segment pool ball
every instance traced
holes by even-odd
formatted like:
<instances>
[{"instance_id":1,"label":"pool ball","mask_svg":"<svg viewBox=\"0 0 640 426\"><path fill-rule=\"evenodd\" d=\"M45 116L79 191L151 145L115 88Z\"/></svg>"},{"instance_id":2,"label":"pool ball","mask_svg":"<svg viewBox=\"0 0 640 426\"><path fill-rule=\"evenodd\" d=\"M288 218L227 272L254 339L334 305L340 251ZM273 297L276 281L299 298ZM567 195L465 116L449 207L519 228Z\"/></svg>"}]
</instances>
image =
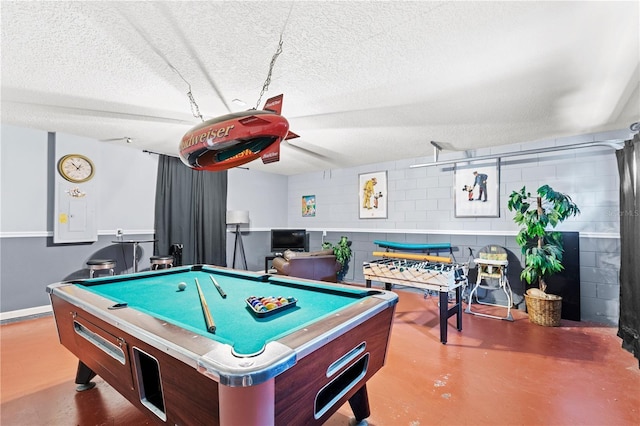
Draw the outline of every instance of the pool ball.
<instances>
[{"instance_id":1,"label":"pool ball","mask_svg":"<svg viewBox=\"0 0 640 426\"><path fill-rule=\"evenodd\" d=\"M180 282L178 285L178 290L180 291L184 291L186 289L187 285L185 282Z\"/></svg>"}]
</instances>

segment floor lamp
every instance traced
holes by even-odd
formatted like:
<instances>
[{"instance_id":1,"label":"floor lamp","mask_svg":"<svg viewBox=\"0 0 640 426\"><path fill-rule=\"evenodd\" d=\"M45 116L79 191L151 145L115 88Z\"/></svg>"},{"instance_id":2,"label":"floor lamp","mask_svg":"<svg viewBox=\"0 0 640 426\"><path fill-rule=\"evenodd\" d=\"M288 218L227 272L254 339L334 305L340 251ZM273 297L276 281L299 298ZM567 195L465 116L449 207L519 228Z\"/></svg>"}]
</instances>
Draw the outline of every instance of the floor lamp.
<instances>
[{"instance_id":1,"label":"floor lamp","mask_svg":"<svg viewBox=\"0 0 640 426\"><path fill-rule=\"evenodd\" d=\"M235 225L235 238L232 268L236 269L236 257L238 254L242 268L246 270L247 269L246 258L242 240L242 236L240 230L240 225L245 224L249 224L249 211L227 211L226 218L226 225Z\"/></svg>"}]
</instances>

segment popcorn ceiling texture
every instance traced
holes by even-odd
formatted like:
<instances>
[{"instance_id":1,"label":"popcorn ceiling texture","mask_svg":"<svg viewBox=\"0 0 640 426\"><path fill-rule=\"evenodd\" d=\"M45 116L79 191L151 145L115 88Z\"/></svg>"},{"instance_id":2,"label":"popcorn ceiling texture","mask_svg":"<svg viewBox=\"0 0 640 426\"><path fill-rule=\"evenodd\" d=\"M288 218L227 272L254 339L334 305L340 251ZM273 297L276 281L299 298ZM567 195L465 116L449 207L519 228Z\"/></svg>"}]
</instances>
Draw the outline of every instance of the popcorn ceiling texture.
<instances>
[{"instance_id":1,"label":"popcorn ceiling texture","mask_svg":"<svg viewBox=\"0 0 640 426\"><path fill-rule=\"evenodd\" d=\"M288 175L432 155L431 139L458 151L629 128L640 116L638 84L639 44L637 26L640 17L638 2L217 2L2 2L2 123L88 137L111 143L176 155L181 135L200 121L191 114L186 80L205 119L255 106L283 29L283 52L275 63L271 84L263 99L285 93L283 113L301 138L282 144L281 162L264 166L258 160L248 165L253 169ZM237 98L247 103L243 108L231 102Z\"/></svg>"}]
</instances>

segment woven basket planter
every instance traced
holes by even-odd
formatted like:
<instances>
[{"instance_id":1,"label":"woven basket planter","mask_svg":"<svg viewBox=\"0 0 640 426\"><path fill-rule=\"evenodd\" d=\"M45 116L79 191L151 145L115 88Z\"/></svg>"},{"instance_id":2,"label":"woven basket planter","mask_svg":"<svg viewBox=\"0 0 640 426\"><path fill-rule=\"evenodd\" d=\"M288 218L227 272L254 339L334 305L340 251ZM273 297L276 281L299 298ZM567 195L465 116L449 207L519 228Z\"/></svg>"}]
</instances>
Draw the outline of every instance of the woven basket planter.
<instances>
[{"instance_id":1,"label":"woven basket planter","mask_svg":"<svg viewBox=\"0 0 640 426\"><path fill-rule=\"evenodd\" d=\"M562 297L556 295L546 294L545 298L529 294L529 289L525 294L526 305L529 319L532 323L543 326L556 327L560 325L562 302Z\"/></svg>"}]
</instances>

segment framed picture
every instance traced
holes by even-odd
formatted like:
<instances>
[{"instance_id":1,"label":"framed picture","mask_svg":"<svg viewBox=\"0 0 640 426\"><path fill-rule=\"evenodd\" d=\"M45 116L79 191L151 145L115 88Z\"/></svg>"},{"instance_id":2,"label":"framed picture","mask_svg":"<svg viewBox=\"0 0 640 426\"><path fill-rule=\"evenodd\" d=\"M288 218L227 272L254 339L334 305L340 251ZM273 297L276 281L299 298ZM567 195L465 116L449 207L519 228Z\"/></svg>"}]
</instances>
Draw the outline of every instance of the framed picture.
<instances>
[{"instance_id":1,"label":"framed picture","mask_svg":"<svg viewBox=\"0 0 640 426\"><path fill-rule=\"evenodd\" d=\"M315 217L316 213L316 200L315 195L306 195L302 197L302 217Z\"/></svg>"},{"instance_id":2,"label":"framed picture","mask_svg":"<svg viewBox=\"0 0 640 426\"><path fill-rule=\"evenodd\" d=\"M499 217L499 168L500 158L495 159L463 162L455 163L454 194L454 205L455 217L459 218L468 217Z\"/></svg>"},{"instance_id":3,"label":"framed picture","mask_svg":"<svg viewBox=\"0 0 640 426\"><path fill-rule=\"evenodd\" d=\"M382 218L387 218L387 171L368 173L359 175L358 189L359 205L359 219Z\"/></svg>"}]
</instances>

